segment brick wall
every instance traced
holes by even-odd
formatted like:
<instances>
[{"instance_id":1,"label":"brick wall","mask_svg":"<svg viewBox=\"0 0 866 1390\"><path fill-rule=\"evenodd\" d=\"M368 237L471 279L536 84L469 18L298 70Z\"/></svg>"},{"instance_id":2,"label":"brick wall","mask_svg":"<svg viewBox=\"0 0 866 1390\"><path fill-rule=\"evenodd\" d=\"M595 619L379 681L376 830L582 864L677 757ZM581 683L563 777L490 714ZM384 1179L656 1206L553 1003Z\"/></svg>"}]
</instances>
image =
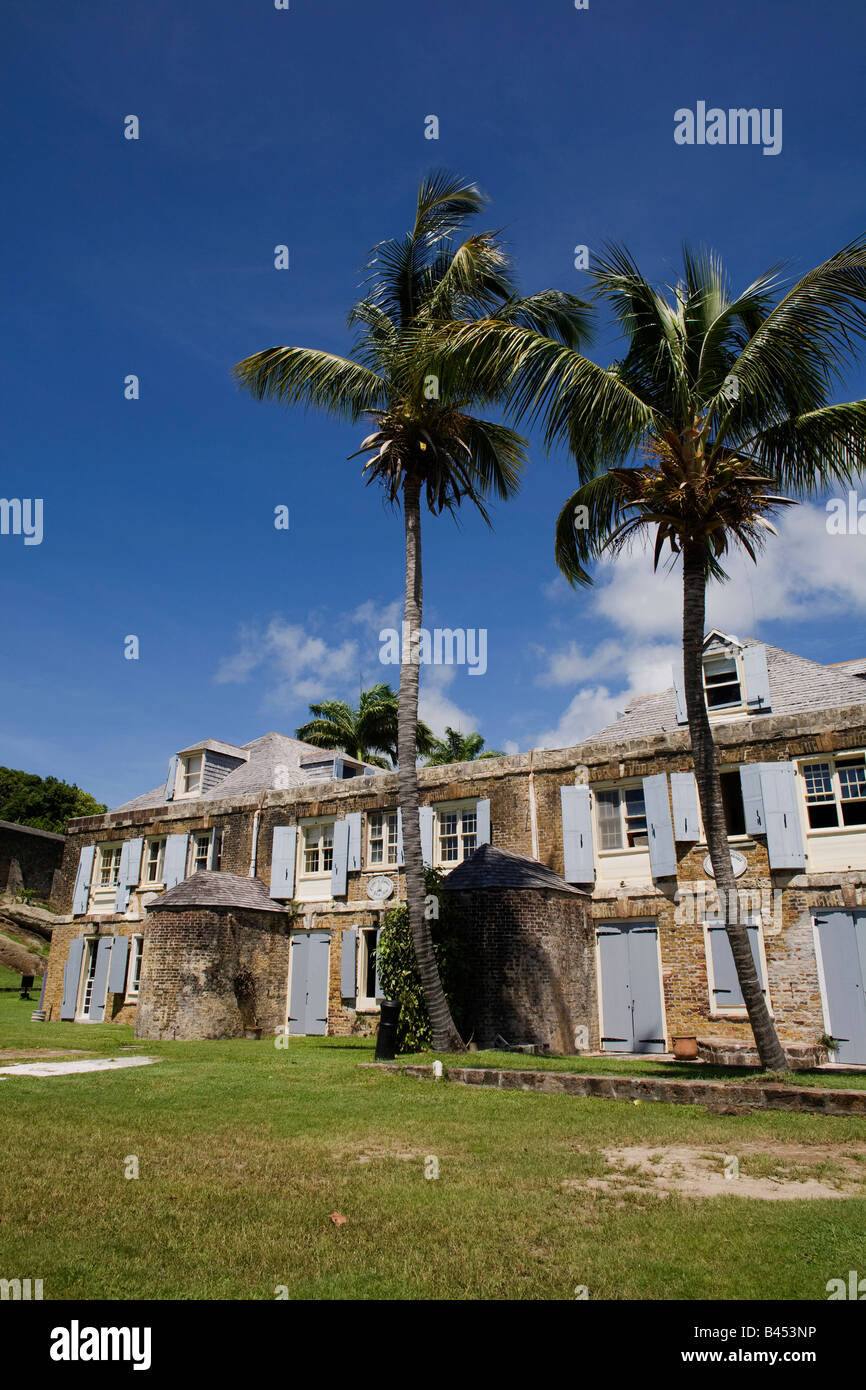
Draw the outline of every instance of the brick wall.
<instances>
[{"instance_id":1,"label":"brick wall","mask_svg":"<svg viewBox=\"0 0 866 1390\"><path fill-rule=\"evenodd\" d=\"M545 1044L554 1052L575 1053L575 1030L586 1027L588 1046L596 1047L598 1038L593 941L584 896L534 889L487 889L449 894L449 903L455 911L455 925L467 948L472 981L468 1031L480 1048L493 1046L497 1033L513 1044Z\"/></svg>"},{"instance_id":2,"label":"brick wall","mask_svg":"<svg viewBox=\"0 0 866 1390\"><path fill-rule=\"evenodd\" d=\"M242 1036L246 1025L255 1021L267 1036L286 1023L290 915L237 909L217 912L211 909L193 908L186 911L151 911L146 922L140 998L135 1023L135 1037L155 1039L198 1039ZM248 970L256 983L254 1009L245 1008L236 988L237 975Z\"/></svg>"}]
</instances>

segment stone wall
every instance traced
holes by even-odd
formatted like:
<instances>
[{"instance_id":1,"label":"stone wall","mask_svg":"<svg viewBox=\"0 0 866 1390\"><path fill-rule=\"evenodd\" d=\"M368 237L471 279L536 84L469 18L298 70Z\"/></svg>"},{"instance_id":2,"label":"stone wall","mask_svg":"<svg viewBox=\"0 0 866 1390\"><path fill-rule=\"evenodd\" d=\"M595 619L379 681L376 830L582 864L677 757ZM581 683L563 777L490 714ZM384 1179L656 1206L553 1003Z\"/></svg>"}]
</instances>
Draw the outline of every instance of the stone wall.
<instances>
[{"instance_id":1,"label":"stone wall","mask_svg":"<svg viewBox=\"0 0 866 1390\"><path fill-rule=\"evenodd\" d=\"M205 1039L243 1036L245 1027L257 1022L266 1037L285 1025L289 961L290 915L241 909L223 910L193 908L183 911L151 911L146 922L140 997L135 1023L135 1037L150 1039ZM254 1001L247 1001L238 986L238 976L248 971L255 982Z\"/></svg>"},{"instance_id":2,"label":"stone wall","mask_svg":"<svg viewBox=\"0 0 866 1390\"><path fill-rule=\"evenodd\" d=\"M0 893L8 888L11 893L19 887L34 891L41 901L48 902L51 896L55 872L60 869L64 851L64 836L4 821L0 821Z\"/></svg>"}]
</instances>

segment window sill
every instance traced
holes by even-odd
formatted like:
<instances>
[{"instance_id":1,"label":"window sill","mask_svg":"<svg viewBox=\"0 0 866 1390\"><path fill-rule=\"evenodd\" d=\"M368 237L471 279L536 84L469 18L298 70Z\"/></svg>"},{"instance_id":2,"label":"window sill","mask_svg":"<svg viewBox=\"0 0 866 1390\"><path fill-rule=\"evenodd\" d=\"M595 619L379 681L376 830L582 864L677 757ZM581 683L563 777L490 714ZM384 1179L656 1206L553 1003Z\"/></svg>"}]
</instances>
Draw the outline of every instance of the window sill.
<instances>
[{"instance_id":1,"label":"window sill","mask_svg":"<svg viewBox=\"0 0 866 1390\"><path fill-rule=\"evenodd\" d=\"M845 836L866 832L866 824L849 826L841 825L836 827L806 828L806 838L824 838L834 836Z\"/></svg>"}]
</instances>

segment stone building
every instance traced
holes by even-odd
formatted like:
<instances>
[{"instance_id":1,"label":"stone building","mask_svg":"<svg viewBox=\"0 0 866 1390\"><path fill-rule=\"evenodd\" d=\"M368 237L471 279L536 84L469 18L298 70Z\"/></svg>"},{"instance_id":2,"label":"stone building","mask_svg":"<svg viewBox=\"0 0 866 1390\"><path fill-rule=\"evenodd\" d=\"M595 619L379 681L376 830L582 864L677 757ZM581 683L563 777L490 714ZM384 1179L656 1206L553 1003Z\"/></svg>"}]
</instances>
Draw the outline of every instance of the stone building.
<instances>
[{"instance_id":1,"label":"stone building","mask_svg":"<svg viewBox=\"0 0 866 1390\"><path fill-rule=\"evenodd\" d=\"M0 820L0 893L6 891L14 893L21 889L31 891L41 900L47 902L52 894L55 873L60 869L64 846L64 835Z\"/></svg>"},{"instance_id":2,"label":"stone building","mask_svg":"<svg viewBox=\"0 0 866 1390\"><path fill-rule=\"evenodd\" d=\"M450 874L484 948L478 956L478 997L486 1010L483 1023L512 1042L627 1053L668 1051L675 1035L698 1036L708 1056L748 1047L751 1036L715 894L699 812L679 672L667 691L634 699L621 717L577 746L420 770L424 860ZM376 1022L375 940L383 912L404 896L397 777L271 733L242 748L208 739L173 756L166 784L104 815L71 823L55 905L65 915L54 936L44 1006L52 1018L133 1021L146 1037L142 993L156 979L165 947L147 908L199 872L255 879L290 917L291 962L282 985L282 1018L294 1032L348 1034ZM829 1035L835 1060L866 1064L866 660L826 666L760 643L712 631L705 641L704 685L716 741L741 914L748 920L755 959L781 1038L792 1055L812 1056ZM549 872L548 885L459 883L461 868L483 844L535 863L524 874ZM189 1024L171 1022L163 1007L160 1037ZM530 979L545 960L547 978Z\"/></svg>"}]
</instances>

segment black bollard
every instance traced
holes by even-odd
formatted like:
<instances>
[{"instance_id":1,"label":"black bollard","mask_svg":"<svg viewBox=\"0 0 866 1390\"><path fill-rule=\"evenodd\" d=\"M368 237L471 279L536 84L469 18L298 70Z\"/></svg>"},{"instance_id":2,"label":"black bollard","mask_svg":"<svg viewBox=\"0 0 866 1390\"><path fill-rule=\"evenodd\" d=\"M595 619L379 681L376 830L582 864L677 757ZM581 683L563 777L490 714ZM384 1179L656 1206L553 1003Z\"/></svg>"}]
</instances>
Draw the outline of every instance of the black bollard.
<instances>
[{"instance_id":1,"label":"black bollard","mask_svg":"<svg viewBox=\"0 0 866 1390\"><path fill-rule=\"evenodd\" d=\"M400 1011L400 1003L389 1000L382 1000L380 1008L380 1021L376 1041L375 1060L394 1060L396 1053L396 1032Z\"/></svg>"}]
</instances>

